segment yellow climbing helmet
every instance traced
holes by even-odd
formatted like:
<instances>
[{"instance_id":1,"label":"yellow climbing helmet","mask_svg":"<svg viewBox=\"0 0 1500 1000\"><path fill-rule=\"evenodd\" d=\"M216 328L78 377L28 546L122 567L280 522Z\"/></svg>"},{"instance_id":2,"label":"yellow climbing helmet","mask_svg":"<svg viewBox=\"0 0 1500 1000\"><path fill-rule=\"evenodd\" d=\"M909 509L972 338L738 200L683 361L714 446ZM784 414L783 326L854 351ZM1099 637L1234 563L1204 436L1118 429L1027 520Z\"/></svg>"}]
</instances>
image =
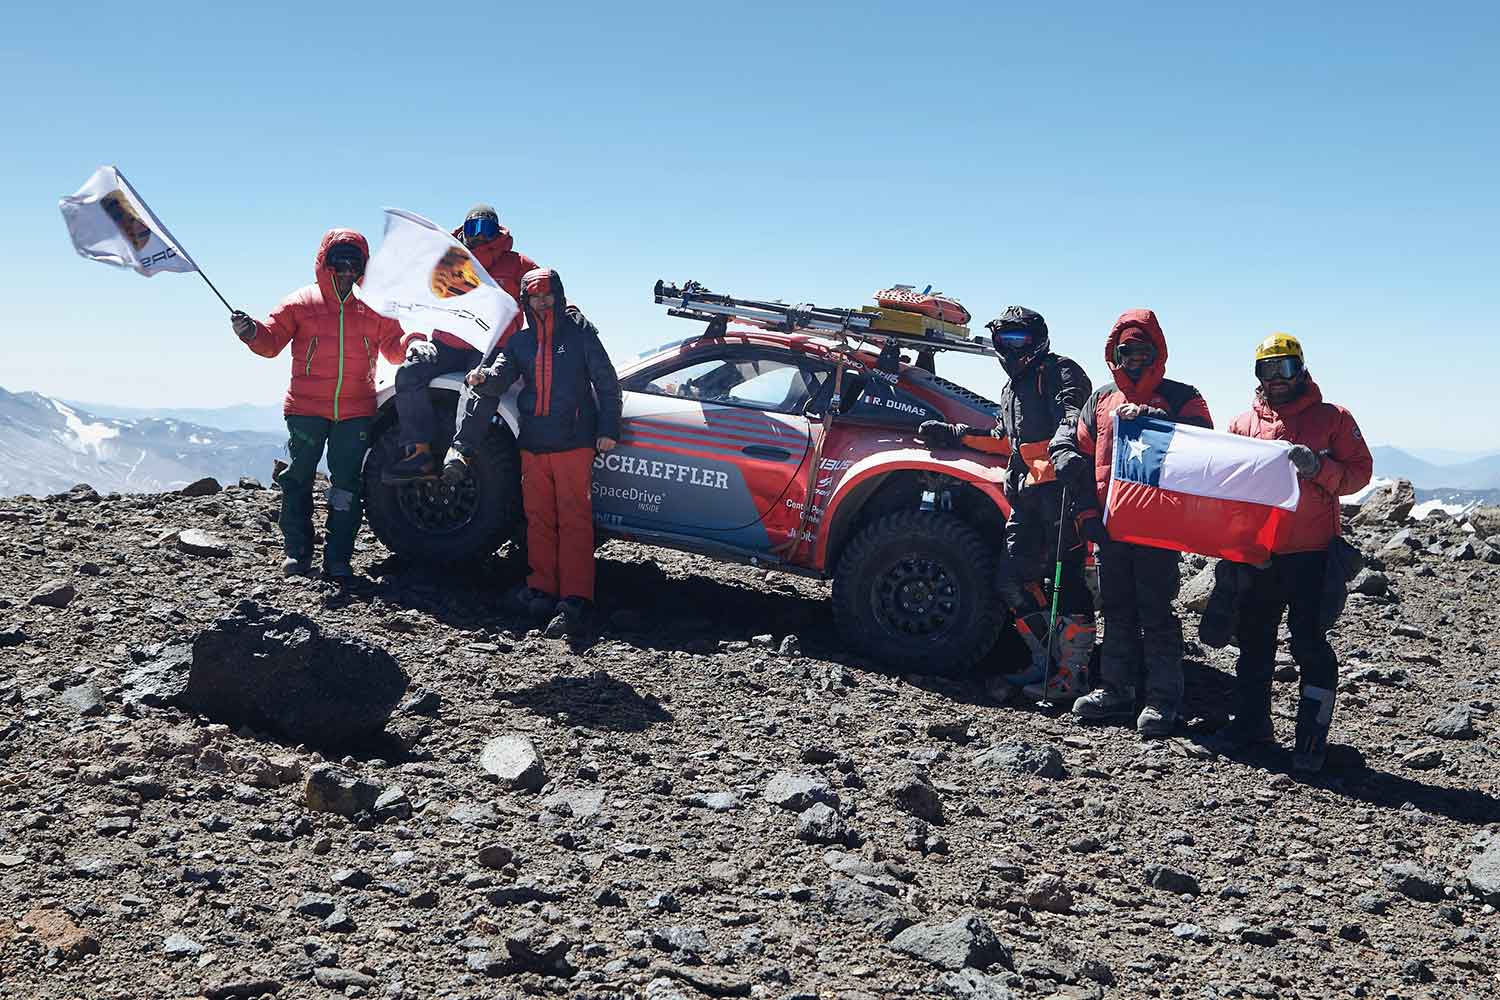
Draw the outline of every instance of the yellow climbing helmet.
<instances>
[{"instance_id":1,"label":"yellow climbing helmet","mask_svg":"<svg viewBox=\"0 0 1500 1000\"><path fill-rule=\"evenodd\" d=\"M1256 348L1255 357L1256 363L1264 360L1282 357L1293 357L1305 364L1305 359L1301 345L1297 338L1283 332L1276 332L1265 338Z\"/></svg>"}]
</instances>

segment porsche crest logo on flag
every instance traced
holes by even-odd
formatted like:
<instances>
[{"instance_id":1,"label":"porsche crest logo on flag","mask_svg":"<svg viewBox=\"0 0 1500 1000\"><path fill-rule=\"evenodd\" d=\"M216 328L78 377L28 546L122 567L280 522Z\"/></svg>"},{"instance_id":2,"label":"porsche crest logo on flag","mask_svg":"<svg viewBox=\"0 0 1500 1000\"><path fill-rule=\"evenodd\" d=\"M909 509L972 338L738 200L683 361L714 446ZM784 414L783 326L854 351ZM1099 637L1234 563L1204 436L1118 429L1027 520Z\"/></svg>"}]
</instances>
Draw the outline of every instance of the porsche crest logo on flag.
<instances>
[{"instance_id":1,"label":"porsche crest logo on flag","mask_svg":"<svg viewBox=\"0 0 1500 1000\"><path fill-rule=\"evenodd\" d=\"M430 286L434 294L443 300L463 295L479 287L481 283L474 270L476 263L466 248L455 246L448 249L434 267L431 275Z\"/></svg>"},{"instance_id":2,"label":"porsche crest logo on flag","mask_svg":"<svg viewBox=\"0 0 1500 1000\"><path fill-rule=\"evenodd\" d=\"M76 251L84 258L134 270L146 277L163 271L183 273L194 272L199 269L114 166L101 166L75 194L61 199L59 205Z\"/></svg>"}]
</instances>

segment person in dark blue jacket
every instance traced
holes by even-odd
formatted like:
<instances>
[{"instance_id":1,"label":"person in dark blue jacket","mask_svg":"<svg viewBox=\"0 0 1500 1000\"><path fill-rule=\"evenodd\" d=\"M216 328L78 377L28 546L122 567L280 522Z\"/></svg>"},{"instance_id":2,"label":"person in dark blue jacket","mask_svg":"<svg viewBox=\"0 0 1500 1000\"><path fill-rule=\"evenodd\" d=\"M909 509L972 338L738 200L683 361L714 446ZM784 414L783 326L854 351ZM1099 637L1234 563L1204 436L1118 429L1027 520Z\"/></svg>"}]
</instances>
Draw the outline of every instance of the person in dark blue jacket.
<instances>
[{"instance_id":1,"label":"person in dark blue jacket","mask_svg":"<svg viewBox=\"0 0 1500 1000\"><path fill-rule=\"evenodd\" d=\"M520 301L527 326L504 343L496 364L469 372L461 402L464 414L442 473L449 482L462 481L476 442L487 432L501 398L519 378L525 381L518 398L523 503L526 517L530 573L517 601L532 614L555 613L547 634L581 638L591 630L594 594L594 534L590 493L594 455L613 449L619 439L622 398L615 370L596 329L575 306L567 305L561 280L556 271L538 268L523 276Z\"/></svg>"}]
</instances>

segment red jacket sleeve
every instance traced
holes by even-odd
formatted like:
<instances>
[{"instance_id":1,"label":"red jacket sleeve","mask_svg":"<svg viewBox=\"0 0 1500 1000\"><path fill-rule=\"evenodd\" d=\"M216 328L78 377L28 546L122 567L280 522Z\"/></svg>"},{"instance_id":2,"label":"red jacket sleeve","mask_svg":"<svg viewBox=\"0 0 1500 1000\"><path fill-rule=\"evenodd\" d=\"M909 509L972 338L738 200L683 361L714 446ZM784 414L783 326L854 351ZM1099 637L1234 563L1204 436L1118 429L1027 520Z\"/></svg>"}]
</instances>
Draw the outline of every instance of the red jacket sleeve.
<instances>
[{"instance_id":1,"label":"red jacket sleeve","mask_svg":"<svg viewBox=\"0 0 1500 1000\"><path fill-rule=\"evenodd\" d=\"M1373 472L1373 459L1368 447L1353 417L1347 410L1337 408L1337 421L1328 455L1323 455L1319 470L1312 480L1336 498L1357 492L1369 483Z\"/></svg>"},{"instance_id":2,"label":"red jacket sleeve","mask_svg":"<svg viewBox=\"0 0 1500 1000\"><path fill-rule=\"evenodd\" d=\"M289 299L282 302L270 315L266 323L257 322L256 336L248 345L250 350L263 357L274 358L284 349L294 336L298 326L297 319L298 305Z\"/></svg>"},{"instance_id":3,"label":"red jacket sleeve","mask_svg":"<svg viewBox=\"0 0 1500 1000\"><path fill-rule=\"evenodd\" d=\"M377 339L380 351L387 361L394 365L403 364L407 345L414 339L427 339L423 334L406 334L397 320L379 317L377 329Z\"/></svg>"},{"instance_id":4,"label":"red jacket sleeve","mask_svg":"<svg viewBox=\"0 0 1500 1000\"><path fill-rule=\"evenodd\" d=\"M1193 396L1180 410L1176 419L1179 422L1210 429L1214 427L1213 420L1206 402L1202 395L1198 394Z\"/></svg>"}]
</instances>

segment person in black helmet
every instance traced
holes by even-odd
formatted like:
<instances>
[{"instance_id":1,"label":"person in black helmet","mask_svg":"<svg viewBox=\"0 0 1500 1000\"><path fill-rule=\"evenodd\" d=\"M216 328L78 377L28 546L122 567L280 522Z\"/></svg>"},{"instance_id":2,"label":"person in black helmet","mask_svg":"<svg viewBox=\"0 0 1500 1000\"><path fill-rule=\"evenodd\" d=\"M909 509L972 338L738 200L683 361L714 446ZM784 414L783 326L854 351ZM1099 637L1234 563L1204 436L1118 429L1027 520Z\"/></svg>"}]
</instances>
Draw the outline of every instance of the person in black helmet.
<instances>
[{"instance_id":1,"label":"person in black helmet","mask_svg":"<svg viewBox=\"0 0 1500 1000\"><path fill-rule=\"evenodd\" d=\"M1093 386L1079 364L1052 352L1046 322L1039 312L1011 305L987 325L1009 381L1001 393L999 421L991 431L930 420L919 427L920 438L933 447L966 447L989 452L1009 450L1005 492L1012 511L1006 526L1006 558L1000 581L1002 593L1016 615L1016 627L1033 654L1028 669L1002 678L1012 689L1019 687L1028 698L1068 703L1086 691L1085 674L1094 643L1094 606L1083 573L1086 548L1075 529L1075 514L1093 501L1092 469L1071 445L1074 429ZM1061 567L1056 636L1048 636L1048 612L1061 523Z\"/></svg>"}]
</instances>

